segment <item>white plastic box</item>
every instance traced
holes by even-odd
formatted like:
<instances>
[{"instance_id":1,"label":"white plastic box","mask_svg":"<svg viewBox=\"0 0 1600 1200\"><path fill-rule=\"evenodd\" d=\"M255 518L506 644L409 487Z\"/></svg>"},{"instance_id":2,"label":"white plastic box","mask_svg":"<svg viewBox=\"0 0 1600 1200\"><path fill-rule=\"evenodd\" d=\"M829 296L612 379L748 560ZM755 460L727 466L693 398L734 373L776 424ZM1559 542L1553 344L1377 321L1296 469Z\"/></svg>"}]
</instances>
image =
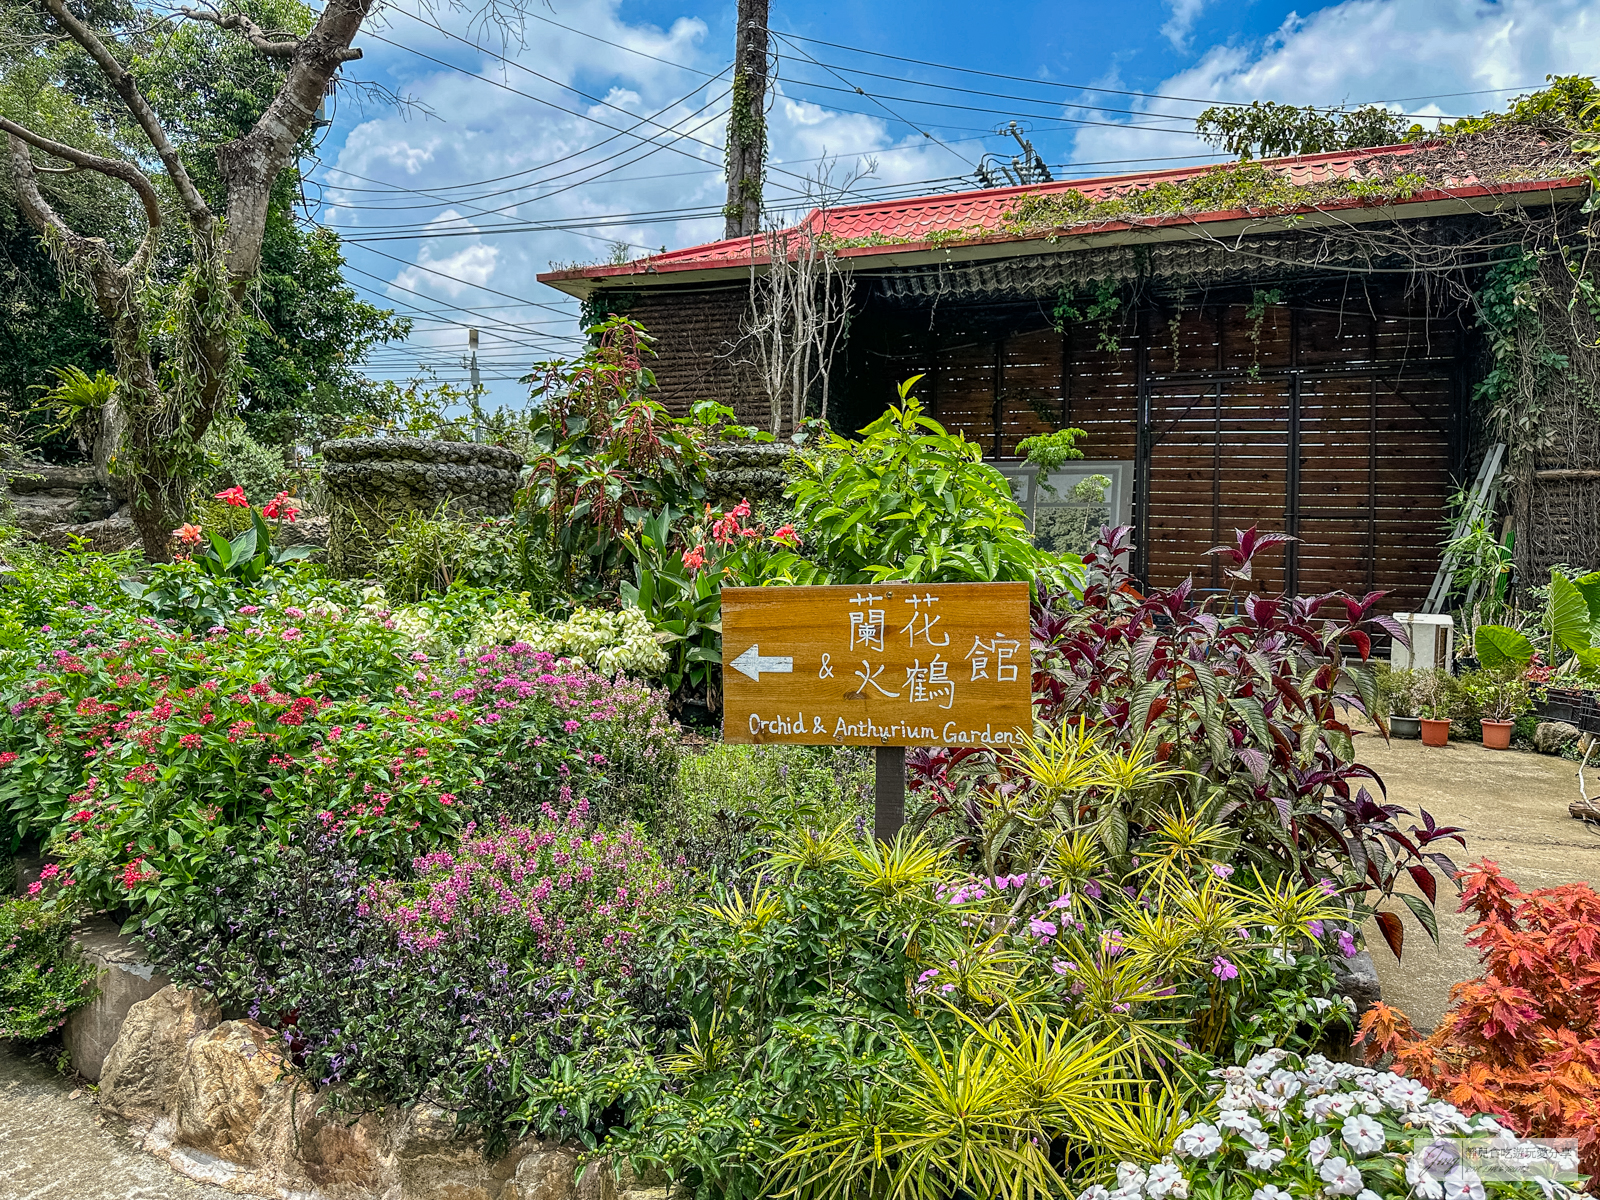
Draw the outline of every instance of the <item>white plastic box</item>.
<instances>
[{"instance_id":1,"label":"white plastic box","mask_svg":"<svg viewBox=\"0 0 1600 1200\"><path fill-rule=\"evenodd\" d=\"M1449 671L1454 658L1454 624L1451 615L1420 613L1395 613L1394 618L1409 635L1410 644L1409 648L1396 639L1390 645L1390 666L1394 670L1436 668Z\"/></svg>"}]
</instances>

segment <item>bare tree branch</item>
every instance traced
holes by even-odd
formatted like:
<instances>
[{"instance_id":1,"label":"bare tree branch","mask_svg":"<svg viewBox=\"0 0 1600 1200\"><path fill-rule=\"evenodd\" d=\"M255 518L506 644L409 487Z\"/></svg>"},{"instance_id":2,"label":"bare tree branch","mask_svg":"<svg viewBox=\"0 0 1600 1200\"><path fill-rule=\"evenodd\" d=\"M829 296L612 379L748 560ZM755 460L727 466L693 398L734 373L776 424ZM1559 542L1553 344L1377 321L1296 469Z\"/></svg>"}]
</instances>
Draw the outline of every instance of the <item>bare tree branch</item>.
<instances>
[{"instance_id":1,"label":"bare tree branch","mask_svg":"<svg viewBox=\"0 0 1600 1200\"><path fill-rule=\"evenodd\" d=\"M136 120L160 158L197 233L207 237L215 218L195 187L185 167L152 108L138 88L134 79L95 33L68 10L64 0L45 0L47 8L64 29L89 53Z\"/></svg>"},{"instance_id":2,"label":"bare tree branch","mask_svg":"<svg viewBox=\"0 0 1600 1200\"><path fill-rule=\"evenodd\" d=\"M277 35L288 40L277 40L274 35L264 30L246 15L238 12L224 13L210 7L203 9L180 6L175 10L189 20L214 24L219 28L238 33L265 57L292 58L301 45L301 40L291 35Z\"/></svg>"},{"instance_id":3,"label":"bare tree branch","mask_svg":"<svg viewBox=\"0 0 1600 1200\"><path fill-rule=\"evenodd\" d=\"M103 240L82 238L69 228L38 191L33 178L38 172L27 149L30 145L71 164L69 169L43 169L52 173L66 171L90 170L126 183L139 197L147 218L147 232L139 248L123 269L134 274L142 274L154 252L162 222L158 195L151 181L133 163L101 157L53 140L0 116L0 129L9 135L13 168L25 213L42 233L48 226L70 246L76 240L106 245Z\"/></svg>"}]
</instances>

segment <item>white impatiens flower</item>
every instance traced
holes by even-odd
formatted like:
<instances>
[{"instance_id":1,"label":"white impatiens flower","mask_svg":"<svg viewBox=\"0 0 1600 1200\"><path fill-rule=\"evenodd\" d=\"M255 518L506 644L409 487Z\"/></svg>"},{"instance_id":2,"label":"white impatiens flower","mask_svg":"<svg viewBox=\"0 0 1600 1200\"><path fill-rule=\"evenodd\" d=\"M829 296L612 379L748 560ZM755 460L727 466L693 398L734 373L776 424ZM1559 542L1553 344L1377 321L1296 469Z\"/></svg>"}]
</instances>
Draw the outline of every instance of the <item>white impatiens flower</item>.
<instances>
[{"instance_id":1,"label":"white impatiens flower","mask_svg":"<svg viewBox=\"0 0 1600 1200\"><path fill-rule=\"evenodd\" d=\"M1286 1151L1276 1148L1254 1150L1246 1154L1246 1164L1251 1170L1262 1171L1272 1171L1286 1158Z\"/></svg>"},{"instance_id":2,"label":"white impatiens flower","mask_svg":"<svg viewBox=\"0 0 1600 1200\"><path fill-rule=\"evenodd\" d=\"M1153 1200L1162 1200L1167 1197L1177 1200L1186 1200L1188 1193L1188 1182L1181 1169L1168 1158L1150 1168L1145 1185L1147 1195Z\"/></svg>"},{"instance_id":3,"label":"white impatiens flower","mask_svg":"<svg viewBox=\"0 0 1600 1200\"><path fill-rule=\"evenodd\" d=\"M1135 1184L1125 1187L1119 1187L1109 1193L1108 1200L1143 1200L1143 1189L1142 1184Z\"/></svg>"},{"instance_id":4,"label":"white impatiens flower","mask_svg":"<svg viewBox=\"0 0 1600 1200\"><path fill-rule=\"evenodd\" d=\"M1243 1133L1262 1129L1261 1123L1257 1117L1247 1111L1240 1109L1231 1109L1220 1112L1218 1118L1218 1124L1226 1128Z\"/></svg>"},{"instance_id":5,"label":"white impatiens flower","mask_svg":"<svg viewBox=\"0 0 1600 1200\"><path fill-rule=\"evenodd\" d=\"M1242 1131L1241 1137L1255 1150L1265 1150L1270 1144L1270 1136L1264 1130L1257 1129Z\"/></svg>"},{"instance_id":6,"label":"white impatiens flower","mask_svg":"<svg viewBox=\"0 0 1600 1200\"><path fill-rule=\"evenodd\" d=\"M1376 1192L1369 1189L1364 1189L1357 1195L1356 1200L1383 1200Z\"/></svg>"},{"instance_id":7,"label":"white impatiens flower","mask_svg":"<svg viewBox=\"0 0 1600 1200\"><path fill-rule=\"evenodd\" d=\"M1441 1181L1429 1170L1424 1151L1418 1150L1409 1157L1405 1171L1406 1180L1415 1195L1423 1200L1443 1200L1443 1187Z\"/></svg>"},{"instance_id":8,"label":"white impatiens flower","mask_svg":"<svg viewBox=\"0 0 1600 1200\"><path fill-rule=\"evenodd\" d=\"M1078 1200L1109 1200L1110 1191L1104 1186L1097 1184L1080 1193Z\"/></svg>"},{"instance_id":9,"label":"white impatiens flower","mask_svg":"<svg viewBox=\"0 0 1600 1200\"><path fill-rule=\"evenodd\" d=\"M1197 1123L1177 1136L1174 1142L1174 1150L1180 1155L1196 1158L1206 1158L1216 1153L1222 1147L1222 1136L1218 1129L1206 1123Z\"/></svg>"},{"instance_id":10,"label":"white impatiens flower","mask_svg":"<svg viewBox=\"0 0 1600 1200\"><path fill-rule=\"evenodd\" d=\"M1252 1200L1292 1200L1291 1193L1274 1185L1269 1184L1256 1188L1252 1194Z\"/></svg>"},{"instance_id":11,"label":"white impatiens flower","mask_svg":"<svg viewBox=\"0 0 1600 1200\"><path fill-rule=\"evenodd\" d=\"M1357 1156L1365 1156L1382 1150L1386 1143L1386 1136L1382 1127L1372 1116L1360 1114L1347 1117L1342 1125L1341 1138L1354 1152Z\"/></svg>"},{"instance_id":12,"label":"white impatiens flower","mask_svg":"<svg viewBox=\"0 0 1600 1200\"><path fill-rule=\"evenodd\" d=\"M1123 1162L1118 1165L1116 1177L1119 1192L1131 1189L1138 1191L1142 1190L1146 1182L1146 1172L1133 1163Z\"/></svg>"},{"instance_id":13,"label":"white impatiens flower","mask_svg":"<svg viewBox=\"0 0 1600 1200\"><path fill-rule=\"evenodd\" d=\"M1332 1140L1330 1136L1324 1135L1312 1140L1307 1147L1307 1156L1313 1166L1319 1166L1329 1154L1332 1148Z\"/></svg>"},{"instance_id":14,"label":"white impatiens flower","mask_svg":"<svg viewBox=\"0 0 1600 1200\"><path fill-rule=\"evenodd\" d=\"M1478 1174L1464 1165L1458 1165L1447 1174L1442 1182L1444 1200L1485 1200L1485 1190Z\"/></svg>"},{"instance_id":15,"label":"white impatiens flower","mask_svg":"<svg viewBox=\"0 0 1600 1200\"><path fill-rule=\"evenodd\" d=\"M1335 1195L1354 1196L1365 1188L1364 1180L1359 1169L1342 1157L1334 1156L1326 1159L1319 1168L1319 1176L1327 1185L1328 1192ZM1481 1195L1472 1200L1483 1200Z\"/></svg>"}]
</instances>

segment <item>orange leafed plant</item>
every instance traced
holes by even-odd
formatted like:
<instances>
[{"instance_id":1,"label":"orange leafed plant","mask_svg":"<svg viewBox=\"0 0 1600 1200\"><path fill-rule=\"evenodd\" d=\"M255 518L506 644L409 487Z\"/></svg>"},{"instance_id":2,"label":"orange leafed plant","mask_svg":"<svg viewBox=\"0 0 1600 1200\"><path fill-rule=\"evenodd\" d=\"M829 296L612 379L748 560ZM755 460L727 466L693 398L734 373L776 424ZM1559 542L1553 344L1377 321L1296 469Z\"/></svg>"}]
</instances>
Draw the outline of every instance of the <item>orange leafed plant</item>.
<instances>
[{"instance_id":1,"label":"orange leafed plant","mask_svg":"<svg viewBox=\"0 0 1600 1200\"><path fill-rule=\"evenodd\" d=\"M1405 1014L1379 1002L1361 1021L1359 1042L1369 1062L1392 1056L1394 1070L1419 1079L1465 1112L1490 1113L1524 1137L1576 1137L1592 1194L1600 1177L1600 895L1583 882L1524 893L1489 859L1467 867L1460 911L1472 910L1479 920L1467 930L1467 943L1479 952L1484 974L1452 988L1452 1006L1431 1036L1421 1037Z\"/></svg>"}]
</instances>

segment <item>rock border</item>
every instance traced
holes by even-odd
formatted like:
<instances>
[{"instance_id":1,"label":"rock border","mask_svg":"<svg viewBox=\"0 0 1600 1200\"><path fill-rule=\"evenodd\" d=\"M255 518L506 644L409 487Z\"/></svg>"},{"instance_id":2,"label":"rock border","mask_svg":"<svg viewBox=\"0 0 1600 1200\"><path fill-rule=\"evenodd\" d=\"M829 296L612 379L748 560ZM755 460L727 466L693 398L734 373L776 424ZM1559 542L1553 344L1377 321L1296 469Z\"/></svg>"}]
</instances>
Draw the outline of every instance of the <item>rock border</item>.
<instances>
[{"instance_id":1,"label":"rock border","mask_svg":"<svg viewBox=\"0 0 1600 1200\"><path fill-rule=\"evenodd\" d=\"M671 1200L664 1177L641 1179L605 1160L583 1164L581 1148L535 1138L521 1139L493 1162L485 1158L482 1139L460 1136L455 1114L435 1104L354 1114L338 1109L336 1089L317 1090L291 1065L279 1035L252 1020L222 1020L221 1008L207 992L170 985L131 1007L102 1069L98 1103L105 1112L127 1122L138 1144L188 1178L228 1189L294 1200L646 1200Z\"/></svg>"}]
</instances>

